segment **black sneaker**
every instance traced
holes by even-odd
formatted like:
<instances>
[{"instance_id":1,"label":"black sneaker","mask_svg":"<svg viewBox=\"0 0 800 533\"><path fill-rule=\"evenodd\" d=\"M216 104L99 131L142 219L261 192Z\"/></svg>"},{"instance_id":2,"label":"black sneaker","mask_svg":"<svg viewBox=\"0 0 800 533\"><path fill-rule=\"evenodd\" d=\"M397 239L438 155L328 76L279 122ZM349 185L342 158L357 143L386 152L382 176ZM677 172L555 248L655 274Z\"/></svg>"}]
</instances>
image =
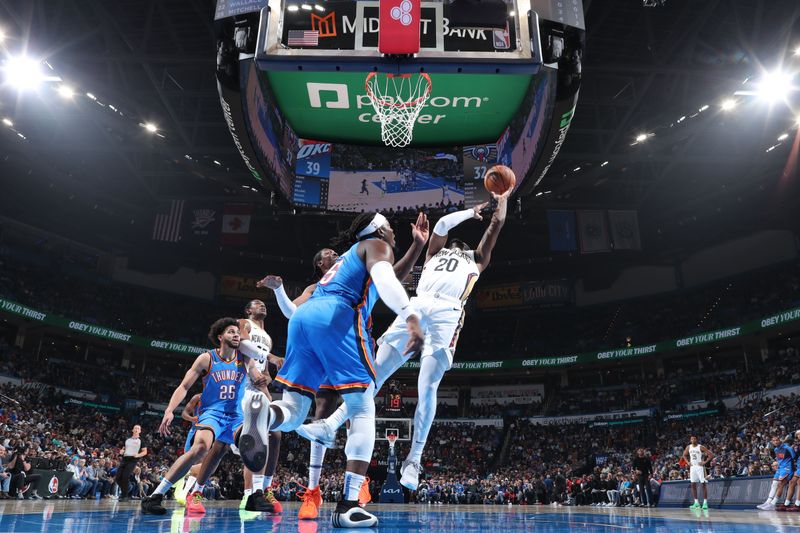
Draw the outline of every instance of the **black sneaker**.
<instances>
[{"instance_id":1,"label":"black sneaker","mask_svg":"<svg viewBox=\"0 0 800 533\"><path fill-rule=\"evenodd\" d=\"M360 507L357 500L351 501L343 500L338 503L332 516L332 526L339 528L366 528L375 527L378 523L378 518Z\"/></svg>"},{"instance_id":2,"label":"black sneaker","mask_svg":"<svg viewBox=\"0 0 800 533\"><path fill-rule=\"evenodd\" d=\"M163 494L155 494L151 496L141 499L141 508L143 513L146 514L162 515L166 514L167 510L162 504L163 498Z\"/></svg>"},{"instance_id":3,"label":"black sneaker","mask_svg":"<svg viewBox=\"0 0 800 533\"><path fill-rule=\"evenodd\" d=\"M262 490L257 490L248 496L245 506L245 510L255 512L263 512L272 513L274 512L274 508L265 498Z\"/></svg>"}]
</instances>

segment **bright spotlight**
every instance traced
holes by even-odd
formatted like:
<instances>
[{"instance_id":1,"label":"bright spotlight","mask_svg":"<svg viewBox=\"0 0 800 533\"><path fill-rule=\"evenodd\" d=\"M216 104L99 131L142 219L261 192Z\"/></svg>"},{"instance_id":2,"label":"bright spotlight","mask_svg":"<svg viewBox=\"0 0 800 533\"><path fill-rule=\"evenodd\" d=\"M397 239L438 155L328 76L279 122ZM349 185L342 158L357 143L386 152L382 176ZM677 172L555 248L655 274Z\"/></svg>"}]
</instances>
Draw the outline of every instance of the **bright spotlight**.
<instances>
[{"instance_id":1,"label":"bright spotlight","mask_svg":"<svg viewBox=\"0 0 800 533\"><path fill-rule=\"evenodd\" d=\"M794 56L800 57L800 46L798 46L794 51Z\"/></svg>"},{"instance_id":2,"label":"bright spotlight","mask_svg":"<svg viewBox=\"0 0 800 533\"><path fill-rule=\"evenodd\" d=\"M58 94L62 97L68 99L73 97L75 93L73 89L71 87L64 85L62 85L58 87Z\"/></svg>"},{"instance_id":3,"label":"bright spotlight","mask_svg":"<svg viewBox=\"0 0 800 533\"><path fill-rule=\"evenodd\" d=\"M43 79L40 62L24 56L19 56L10 58L6 61L4 67L6 82L20 90L34 89Z\"/></svg>"},{"instance_id":4,"label":"bright spotlight","mask_svg":"<svg viewBox=\"0 0 800 533\"><path fill-rule=\"evenodd\" d=\"M306 4L302 4L301 7L303 10L310 11L312 10L312 7L310 5Z\"/></svg>"},{"instance_id":5,"label":"bright spotlight","mask_svg":"<svg viewBox=\"0 0 800 533\"><path fill-rule=\"evenodd\" d=\"M13 127L13 122L8 118L3 118L2 120L3 124L4 124L9 127Z\"/></svg>"},{"instance_id":6,"label":"bright spotlight","mask_svg":"<svg viewBox=\"0 0 800 533\"><path fill-rule=\"evenodd\" d=\"M325 8L323 6L316 4L315 3L314 7L317 11L324 12L325 10Z\"/></svg>"},{"instance_id":7,"label":"bright spotlight","mask_svg":"<svg viewBox=\"0 0 800 533\"><path fill-rule=\"evenodd\" d=\"M151 123L146 123L142 126L149 132L152 133L156 133L157 131L157 127L155 124Z\"/></svg>"},{"instance_id":8,"label":"bright spotlight","mask_svg":"<svg viewBox=\"0 0 800 533\"><path fill-rule=\"evenodd\" d=\"M295 12L299 10L298 6L294 5L291 5L287 7L287 10L291 12Z\"/></svg>"},{"instance_id":9,"label":"bright spotlight","mask_svg":"<svg viewBox=\"0 0 800 533\"><path fill-rule=\"evenodd\" d=\"M782 133L777 139L778 141L782 141L787 139L789 137L788 133Z\"/></svg>"},{"instance_id":10,"label":"bright spotlight","mask_svg":"<svg viewBox=\"0 0 800 533\"><path fill-rule=\"evenodd\" d=\"M5 32L4 34L3 30L0 30L0 43L4 41L6 37Z\"/></svg>"},{"instance_id":11,"label":"bright spotlight","mask_svg":"<svg viewBox=\"0 0 800 533\"><path fill-rule=\"evenodd\" d=\"M779 100L785 100L792 88L792 76L788 74L778 71L774 71L764 75L758 84L758 95L763 99L769 102L775 102Z\"/></svg>"},{"instance_id":12,"label":"bright spotlight","mask_svg":"<svg viewBox=\"0 0 800 533\"><path fill-rule=\"evenodd\" d=\"M736 101L733 99L725 99L721 104L721 109L724 111L729 111L735 108L736 106Z\"/></svg>"},{"instance_id":13,"label":"bright spotlight","mask_svg":"<svg viewBox=\"0 0 800 533\"><path fill-rule=\"evenodd\" d=\"M643 133L638 135L637 135L636 139L635 137L636 142L643 142L647 140L648 136L647 134Z\"/></svg>"}]
</instances>

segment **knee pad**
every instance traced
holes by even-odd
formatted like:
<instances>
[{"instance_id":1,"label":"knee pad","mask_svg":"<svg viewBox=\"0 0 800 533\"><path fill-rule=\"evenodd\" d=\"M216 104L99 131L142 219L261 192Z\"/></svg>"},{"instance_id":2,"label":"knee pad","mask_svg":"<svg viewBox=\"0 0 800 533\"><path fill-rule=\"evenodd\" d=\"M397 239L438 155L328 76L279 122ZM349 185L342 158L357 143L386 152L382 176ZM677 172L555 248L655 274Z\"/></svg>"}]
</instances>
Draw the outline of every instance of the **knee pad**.
<instances>
[{"instance_id":1,"label":"knee pad","mask_svg":"<svg viewBox=\"0 0 800 533\"><path fill-rule=\"evenodd\" d=\"M271 404L279 409L283 414L284 419L280 426L273 429L276 431L291 431L300 426L304 421L308 413L311 406L312 400L306 396L293 391L285 391L281 400Z\"/></svg>"},{"instance_id":2,"label":"knee pad","mask_svg":"<svg viewBox=\"0 0 800 533\"><path fill-rule=\"evenodd\" d=\"M375 439L375 405L371 388L363 393L343 395L350 414L351 424L345 448L345 453L348 460L369 462L372 457Z\"/></svg>"}]
</instances>

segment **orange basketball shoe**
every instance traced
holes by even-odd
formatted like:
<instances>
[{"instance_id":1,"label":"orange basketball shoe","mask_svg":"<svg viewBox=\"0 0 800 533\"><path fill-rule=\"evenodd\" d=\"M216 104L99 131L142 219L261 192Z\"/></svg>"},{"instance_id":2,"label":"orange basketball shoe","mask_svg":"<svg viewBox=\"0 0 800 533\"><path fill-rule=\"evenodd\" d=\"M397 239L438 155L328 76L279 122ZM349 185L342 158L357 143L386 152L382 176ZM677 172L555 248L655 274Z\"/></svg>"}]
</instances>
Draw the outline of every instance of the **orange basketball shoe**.
<instances>
[{"instance_id":1,"label":"orange basketball shoe","mask_svg":"<svg viewBox=\"0 0 800 533\"><path fill-rule=\"evenodd\" d=\"M298 518L307 520L314 519L318 517L319 508L322 502L320 488L318 487L312 489L306 489L302 496L302 504L299 511Z\"/></svg>"}]
</instances>

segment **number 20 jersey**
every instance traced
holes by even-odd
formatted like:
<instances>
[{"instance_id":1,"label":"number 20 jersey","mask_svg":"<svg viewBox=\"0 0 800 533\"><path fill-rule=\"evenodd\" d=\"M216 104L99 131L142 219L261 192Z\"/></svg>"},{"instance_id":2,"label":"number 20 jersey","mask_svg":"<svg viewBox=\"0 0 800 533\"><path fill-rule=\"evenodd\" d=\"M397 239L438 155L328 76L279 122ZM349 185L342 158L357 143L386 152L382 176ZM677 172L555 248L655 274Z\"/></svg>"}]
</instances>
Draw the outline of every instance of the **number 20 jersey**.
<instances>
[{"instance_id":1,"label":"number 20 jersey","mask_svg":"<svg viewBox=\"0 0 800 533\"><path fill-rule=\"evenodd\" d=\"M459 300L463 302L468 298L480 274L479 270L474 258L474 251L462 251L458 249L443 248L425 263L417 288L417 295L432 294L437 294Z\"/></svg>"}]
</instances>

